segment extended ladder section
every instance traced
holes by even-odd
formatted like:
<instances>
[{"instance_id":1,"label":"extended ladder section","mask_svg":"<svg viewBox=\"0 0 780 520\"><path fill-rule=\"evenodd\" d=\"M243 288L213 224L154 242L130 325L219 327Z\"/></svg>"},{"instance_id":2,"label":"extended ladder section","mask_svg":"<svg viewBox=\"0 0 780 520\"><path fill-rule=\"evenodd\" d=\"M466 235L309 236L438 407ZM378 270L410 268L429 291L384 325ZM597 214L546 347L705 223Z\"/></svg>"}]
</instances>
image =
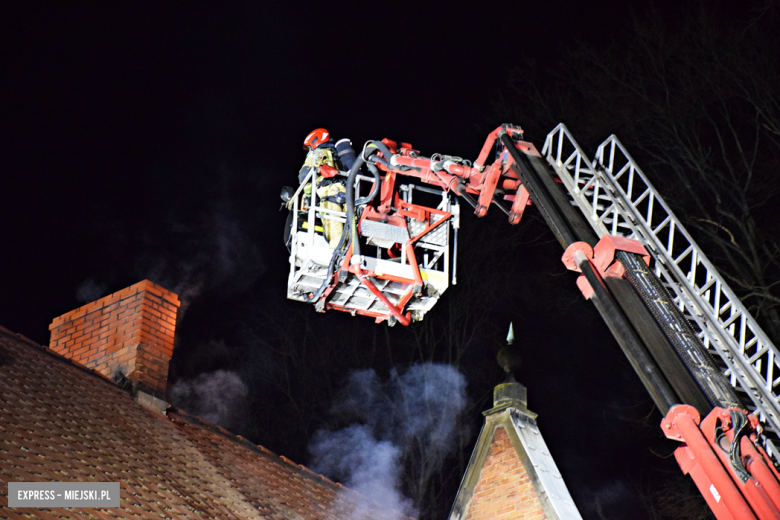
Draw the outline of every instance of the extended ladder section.
<instances>
[{"instance_id":1,"label":"extended ladder section","mask_svg":"<svg viewBox=\"0 0 780 520\"><path fill-rule=\"evenodd\" d=\"M780 369L777 349L704 254L616 137L612 136L598 147L595 162L587 157L564 125L560 124L548 135L542 152L566 189L573 205L577 207L598 236L613 235L639 240L654 259L652 266L658 278L706 351L722 361L721 367L730 384L743 396L747 397L745 404L757 413L762 423L777 436L780 431ZM779 453L771 440L767 439L766 447L777 462ZM686 342L684 331L678 330L681 344Z\"/></svg>"},{"instance_id":2,"label":"extended ladder section","mask_svg":"<svg viewBox=\"0 0 780 520\"><path fill-rule=\"evenodd\" d=\"M674 453L683 472L690 475L718 518L780 518L780 450L780 371L775 347L614 135L598 147L595 161L588 158L562 123L548 135L541 153L522 138L522 129L504 124L490 134L473 164L459 157L439 154L423 157L407 143L368 141L346 177L346 206L319 203L314 167L293 196L283 190L282 197L290 211L287 242L291 254L287 298L312 303L320 313L330 309L373 317L378 322L409 324L423 318L454 279L459 207L450 194L462 197L480 218L494 205L506 214L511 225L520 222L526 206L532 202L565 251L562 260L568 269L581 273L576 284L596 308L664 418L661 429L666 437L684 443ZM400 184L400 179L412 179L416 184ZM372 177L365 176L364 163Z\"/></svg>"},{"instance_id":3,"label":"extended ladder section","mask_svg":"<svg viewBox=\"0 0 780 520\"><path fill-rule=\"evenodd\" d=\"M459 209L450 194L462 196L480 217L493 205L508 214L510 224L517 224L531 199L566 252L563 259L568 268L582 273L577 285L594 304L663 414L680 402L690 405L704 415L714 408L750 408L773 435L767 439L767 449L777 461L779 454L771 440L780 434L780 373L776 348L709 261L614 135L598 147L595 162L589 159L562 123L548 135L541 153L522 139L522 129L504 124L490 134L474 164L459 157L436 154L427 159L405 142L369 141L347 177L348 195L354 190L356 204L346 212L319 203L316 195L318 178L313 169L288 201L290 264L287 298L312 303L319 312L330 309L370 316L379 322L408 324L423 318L455 278L455 249ZM325 238L329 235L340 234L341 242L334 250ZM345 223L345 232L332 230L331 222ZM372 177L360 170L360 161L365 161ZM417 184L400 184L401 179L414 180Z\"/></svg>"}]
</instances>

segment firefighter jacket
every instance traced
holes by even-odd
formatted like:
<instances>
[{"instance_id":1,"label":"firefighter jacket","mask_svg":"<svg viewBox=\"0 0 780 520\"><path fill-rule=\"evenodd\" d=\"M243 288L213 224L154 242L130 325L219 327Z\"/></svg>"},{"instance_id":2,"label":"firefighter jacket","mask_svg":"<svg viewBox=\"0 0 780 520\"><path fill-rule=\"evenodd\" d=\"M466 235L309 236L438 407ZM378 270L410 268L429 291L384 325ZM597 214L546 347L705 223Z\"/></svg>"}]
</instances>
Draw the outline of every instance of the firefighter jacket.
<instances>
[{"instance_id":1,"label":"firefighter jacket","mask_svg":"<svg viewBox=\"0 0 780 520\"><path fill-rule=\"evenodd\" d=\"M304 181L311 168L318 168L324 164L337 168L334 158L335 153L335 148L331 146L327 146L331 143L325 143L325 144L308 152L304 163L299 173L299 183Z\"/></svg>"},{"instance_id":2,"label":"firefighter jacket","mask_svg":"<svg viewBox=\"0 0 780 520\"><path fill-rule=\"evenodd\" d=\"M331 143L325 143L319 147L309 151L307 155L304 163L299 173L299 182L303 182L311 169L316 169L317 172L322 165L327 165L339 169L335 159L335 149ZM317 179L317 195L320 200L331 202L340 206L346 202L346 189L344 179L339 177L329 178L325 178L318 174ZM311 181L304 188L304 193L303 208L308 207L311 197ZM342 207L338 209L343 211Z\"/></svg>"}]
</instances>

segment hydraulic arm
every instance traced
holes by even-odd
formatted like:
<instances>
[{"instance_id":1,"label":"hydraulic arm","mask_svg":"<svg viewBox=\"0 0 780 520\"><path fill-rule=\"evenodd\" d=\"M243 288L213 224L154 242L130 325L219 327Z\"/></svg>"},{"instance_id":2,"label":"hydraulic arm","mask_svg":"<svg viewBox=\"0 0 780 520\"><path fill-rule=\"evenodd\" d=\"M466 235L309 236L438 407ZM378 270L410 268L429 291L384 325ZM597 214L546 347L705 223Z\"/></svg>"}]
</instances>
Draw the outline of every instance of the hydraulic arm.
<instances>
[{"instance_id":1,"label":"hydraulic arm","mask_svg":"<svg viewBox=\"0 0 780 520\"><path fill-rule=\"evenodd\" d=\"M548 136L542 156L533 144L523 140L520 128L506 124L490 133L477 159L472 163L459 157L437 154L425 158L409 144L387 140L367 142L351 171L345 173L348 194L346 211L338 214L319 208L312 188L307 212L300 211L301 188L291 199L291 268L287 297L316 304L317 311L336 309L405 325L422 318L455 279L457 233L460 209L453 196L464 199L477 216L484 216L491 205L506 213L510 224L517 224L533 202L565 251L561 260L568 269L581 273L576 283L586 298L592 301L665 418L662 426L667 437L685 442L676 455L682 469L693 477L718 518L780 518L780 480L772 459L778 456L772 439L780 429L775 348L714 269L613 135L599 148L597 164L587 158L562 124ZM332 251L316 235L317 219L340 219L346 224L338 247ZM435 197L436 205L416 203L415 194ZM302 217L308 224L304 231L298 224Z\"/></svg>"}]
</instances>

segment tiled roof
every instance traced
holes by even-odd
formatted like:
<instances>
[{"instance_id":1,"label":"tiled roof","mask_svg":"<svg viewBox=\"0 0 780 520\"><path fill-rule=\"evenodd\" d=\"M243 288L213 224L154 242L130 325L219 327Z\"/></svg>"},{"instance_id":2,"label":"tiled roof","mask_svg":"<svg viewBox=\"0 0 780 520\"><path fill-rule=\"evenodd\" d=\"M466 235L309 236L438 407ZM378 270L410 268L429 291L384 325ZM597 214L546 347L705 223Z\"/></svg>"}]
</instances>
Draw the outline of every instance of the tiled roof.
<instances>
[{"instance_id":1,"label":"tiled roof","mask_svg":"<svg viewBox=\"0 0 780 520\"><path fill-rule=\"evenodd\" d=\"M171 518L198 519L218 518L243 519L341 519L351 517L362 501L359 495L240 437L181 412L169 411L167 416L142 408L130 395L108 380L0 327L0 519L40 518L104 519ZM7 507L7 481L80 481L121 482L121 509L12 509ZM357 517L378 518L375 510Z\"/></svg>"}]
</instances>

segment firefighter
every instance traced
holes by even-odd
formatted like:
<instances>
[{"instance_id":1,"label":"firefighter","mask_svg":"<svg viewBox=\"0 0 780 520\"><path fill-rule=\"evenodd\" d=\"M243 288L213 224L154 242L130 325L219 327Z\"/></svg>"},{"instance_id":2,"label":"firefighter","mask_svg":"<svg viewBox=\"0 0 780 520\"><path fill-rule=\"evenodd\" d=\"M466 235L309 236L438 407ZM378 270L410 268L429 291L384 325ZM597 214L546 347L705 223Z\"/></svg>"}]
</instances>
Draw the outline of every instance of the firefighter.
<instances>
[{"instance_id":1,"label":"firefighter","mask_svg":"<svg viewBox=\"0 0 780 520\"><path fill-rule=\"evenodd\" d=\"M337 176L339 168L347 170L352 167L355 159L355 154L348 139L343 139L334 144L329 132L323 128L319 128L308 134L304 141L304 149L308 152L304 164L299 173L299 182L303 182L311 170L315 170L317 185L316 193L320 207L328 210L344 212L346 200L346 186L343 178ZM343 223L329 218L334 215L324 214L322 216L324 234L329 243L330 248L334 249L338 246L343 230ZM304 189L304 197L302 208L305 212L311 200L311 181Z\"/></svg>"}]
</instances>

